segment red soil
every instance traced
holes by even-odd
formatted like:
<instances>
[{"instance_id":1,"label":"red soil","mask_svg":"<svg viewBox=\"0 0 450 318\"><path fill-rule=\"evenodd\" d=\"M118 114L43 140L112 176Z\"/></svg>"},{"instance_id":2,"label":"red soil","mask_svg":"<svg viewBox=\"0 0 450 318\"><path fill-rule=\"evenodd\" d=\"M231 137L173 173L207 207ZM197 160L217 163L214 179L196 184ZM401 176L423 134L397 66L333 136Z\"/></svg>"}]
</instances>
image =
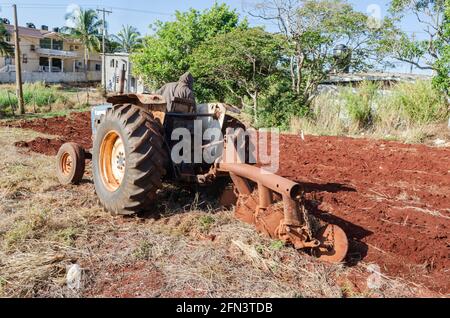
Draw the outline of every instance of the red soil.
<instances>
[{"instance_id":1,"label":"red soil","mask_svg":"<svg viewBox=\"0 0 450 318\"><path fill-rule=\"evenodd\" d=\"M379 264L383 275L401 277L410 282L424 286L432 291L444 294L450 293L450 196L450 148L434 148L421 145L409 145L393 142L337 137L317 137L307 136L304 141L298 136L283 135L280 141L281 153L279 174L302 184L305 190L309 211L323 220L340 225L350 238L350 249L347 261L350 265L360 262ZM68 118L39 119L34 121L10 124L10 126L30 129L49 134L61 136L59 140L37 139L31 142L17 144L45 154L54 155L59 144L70 141L78 142L87 148L91 148L91 138L89 113L77 113Z\"/></svg>"},{"instance_id":2,"label":"red soil","mask_svg":"<svg viewBox=\"0 0 450 318\"><path fill-rule=\"evenodd\" d=\"M61 145L67 142L74 142L78 143L87 149L90 149L92 143L91 138L91 133L90 112L84 112L82 113L73 113L68 117L57 117L46 119L39 119L27 121L22 121L6 124L8 127L28 129L51 135L59 136L58 139L37 138L37 139L27 142L20 142L16 143L16 146L30 149L35 152L51 156L56 155Z\"/></svg>"},{"instance_id":3,"label":"red soil","mask_svg":"<svg viewBox=\"0 0 450 318\"><path fill-rule=\"evenodd\" d=\"M99 270L100 277L96 277L95 283L89 288L88 297L125 298L149 298L160 297L165 285L165 279L163 275L154 265L149 262L142 261L126 266L112 266L105 270Z\"/></svg>"},{"instance_id":4,"label":"red soil","mask_svg":"<svg viewBox=\"0 0 450 318\"><path fill-rule=\"evenodd\" d=\"M434 291L445 294L450 291L450 276L448 272L450 261L450 148L433 148L421 145L409 145L393 142L335 137L316 137L308 136L304 141L298 136L281 136L280 174L302 184L305 190L309 211L323 220L340 225L346 232L350 239L350 249L348 261L351 265L361 260L367 263L374 263L380 266L382 273L392 276L398 276L422 285Z\"/></svg>"}]
</instances>

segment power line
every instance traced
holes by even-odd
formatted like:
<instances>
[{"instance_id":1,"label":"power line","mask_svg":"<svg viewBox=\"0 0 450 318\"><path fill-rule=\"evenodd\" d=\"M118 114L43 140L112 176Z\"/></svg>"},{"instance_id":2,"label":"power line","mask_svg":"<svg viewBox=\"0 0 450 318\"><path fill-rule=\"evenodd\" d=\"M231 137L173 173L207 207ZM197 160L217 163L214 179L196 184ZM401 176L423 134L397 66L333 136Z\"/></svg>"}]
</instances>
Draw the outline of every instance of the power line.
<instances>
[{"instance_id":1,"label":"power line","mask_svg":"<svg viewBox=\"0 0 450 318\"><path fill-rule=\"evenodd\" d=\"M106 40L105 42L106 36L106 14L110 15L113 11L109 11L104 8L102 9L97 9L97 12L101 12L103 16L102 23L102 52L103 76L103 85L106 92L106 68L105 66L106 62L106 58L105 54L106 50Z\"/></svg>"},{"instance_id":2,"label":"power line","mask_svg":"<svg viewBox=\"0 0 450 318\"><path fill-rule=\"evenodd\" d=\"M69 7L66 5L55 4L35 3L25 3L17 6L18 8L31 9L66 9ZM153 11L149 10L144 10L135 8L113 7L107 7L107 8L118 11L125 11L138 13L149 14L169 16L173 16L173 13ZM87 4L85 5L80 5L80 7L85 8L94 9L98 8L98 4ZM0 3L0 5L8 5L13 3Z\"/></svg>"}]
</instances>

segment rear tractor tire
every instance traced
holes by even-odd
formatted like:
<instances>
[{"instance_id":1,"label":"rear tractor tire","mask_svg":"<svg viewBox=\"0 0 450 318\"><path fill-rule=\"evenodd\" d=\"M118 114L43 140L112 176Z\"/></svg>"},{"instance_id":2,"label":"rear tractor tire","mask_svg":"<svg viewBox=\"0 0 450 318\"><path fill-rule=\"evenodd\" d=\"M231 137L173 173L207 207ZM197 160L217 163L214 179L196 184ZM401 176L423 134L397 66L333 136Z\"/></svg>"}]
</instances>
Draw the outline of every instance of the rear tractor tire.
<instances>
[{"instance_id":1,"label":"rear tractor tire","mask_svg":"<svg viewBox=\"0 0 450 318\"><path fill-rule=\"evenodd\" d=\"M152 203L156 196L156 192L162 187L162 179L165 174L168 161L168 154L165 150L161 124L152 114L141 107L130 104L124 104L115 106L108 110L102 122L98 127L94 142L93 153L93 175L96 192L102 205L114 215L129 215L143 211Z\"/></svg>"},{"instance_id":2,"label":"rear tractor tire","mask_svg":"<svg viewBox=\"0 0 450 318\"><path fill-rule=\"evenodd\" d=\"M75 143L67 143L62 145L58 152L57 157L57 169L56 171L57 177L61 184L64 185L74 184L75 185L80 183L83 177L85 170L85 152L83 148L79 145Z\"/></svg>"}]
</instances>

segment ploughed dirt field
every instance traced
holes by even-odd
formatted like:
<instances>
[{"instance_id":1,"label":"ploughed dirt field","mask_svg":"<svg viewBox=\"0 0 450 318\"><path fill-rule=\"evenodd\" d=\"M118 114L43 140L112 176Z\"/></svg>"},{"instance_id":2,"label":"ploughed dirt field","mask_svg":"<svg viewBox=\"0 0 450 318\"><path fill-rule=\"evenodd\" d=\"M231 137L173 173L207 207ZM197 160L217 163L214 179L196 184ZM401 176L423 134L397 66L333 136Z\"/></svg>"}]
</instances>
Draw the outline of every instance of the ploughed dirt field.
<instances>
[{"instance_id":1,"label":"ploughed dirt field","mask_svg":"<svg viewBox=\"0 0 450 318\"><path fill-rule=\"evenodd\" d=\"M347 262L352 263L362 260L379 265L383 273L421 283L435 290L450 292L450 148L440 149L419 145L407 145L391 142L333 137L306 137L305 142L295 136L283 136L281 143L281 175L304 184L309 202L309 211L329 222L340 225L352 241Z\"/></svg>"},{"instance_id":2,"label":"ploughed dirt field","mask_svg":"<svg viewBox=\"0 0 450 318\"><path fill-rule=\"evenodd\" d=\"M87 149L91 147L92 142L91 137L90 112L83 112L79 113L72 113L70 117L56 117L44 119L42 118L29 121L20 121L5 125L9 127L29 129L50 135L59 136L59 138L52 139L48 138L37 138L31 141L17 142L16 146L24 148L28 148L35 152L50 155L56 155L59 149L65 142L72 141L76 142Z\"/></svg>"},{"instance_id":3,"label":"ploughed dirt field","mask_svg":"<svg viewBox=\"0 0 450 318\"><path fill-rule=\"evenodd\" d=\"M302 184L306 194L307 209L320 219L340 225L350 238L350 248L347 260L348 267L357 267L361 264L373 264L379 266L383 277L394 277L427 291L424 295L450 295L450 148L436 148L420 145L409 145L395 142L339 137L325 137L282 135L280 141L281 153L279 174ZM77 113L68 118L39 119L35 121L7 123L8 127L29 129L59 137L55 139L40 138L15 143L25 151L31 151L54 156L62 143L70 141L78 142L88 149L91 143L89 113ZM352 279L355 286L361 285L364 277L356 275Z\"/></svg>"}]
</instances>

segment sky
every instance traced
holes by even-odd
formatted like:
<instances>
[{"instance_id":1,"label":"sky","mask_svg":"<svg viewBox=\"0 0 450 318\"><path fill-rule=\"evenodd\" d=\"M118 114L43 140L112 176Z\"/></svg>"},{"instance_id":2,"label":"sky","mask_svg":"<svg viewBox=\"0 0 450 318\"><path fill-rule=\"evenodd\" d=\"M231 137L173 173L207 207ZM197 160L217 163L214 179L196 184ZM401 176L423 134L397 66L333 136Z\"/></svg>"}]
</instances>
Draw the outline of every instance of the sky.
<instances>
[{"instance_id":1,"label":"sky","mask_svg":"<svg viewBox=\"0 0 450 318\"><path fill-rule=\"evenodd\" d=\"M109 34L117 33L123 24L129 24L137 27L142 34L150 33L149 25L157 20L168 21L172 20L176 10L185 11L190 8L205 9L214 4L214 0L106 0L98 1L88 0L80 1L50 0L17 0L13 2L0 1L0 17L5 17L12 21L12 4L17 3L19 24L24 25L28 22L34 23L39 29L41 25L47 25L51 28L64 26L66 22L64 18L66 12L76 5L86 8L98 9L104 8L113 12L107 16ZM358 10L370 15L374 14L381 18L386 16L390 1L384 0L347 0ZM259 0L219 0L218 3L225 3L239 12L242 17L246 16ZM421 27L413 16L405 18L402 24L403 30L420 38L425 36ZM253 18L249 18L250 25L264 25L268 31L275 31L274 25L269 22L260 21ZM409 72L411 67L402 64L396 71Z\"/></svg>"}]
</instances>

